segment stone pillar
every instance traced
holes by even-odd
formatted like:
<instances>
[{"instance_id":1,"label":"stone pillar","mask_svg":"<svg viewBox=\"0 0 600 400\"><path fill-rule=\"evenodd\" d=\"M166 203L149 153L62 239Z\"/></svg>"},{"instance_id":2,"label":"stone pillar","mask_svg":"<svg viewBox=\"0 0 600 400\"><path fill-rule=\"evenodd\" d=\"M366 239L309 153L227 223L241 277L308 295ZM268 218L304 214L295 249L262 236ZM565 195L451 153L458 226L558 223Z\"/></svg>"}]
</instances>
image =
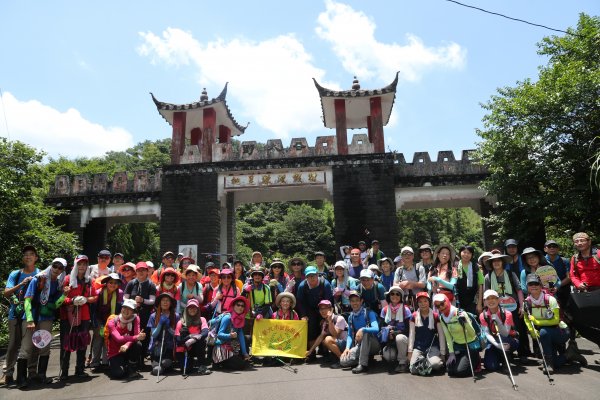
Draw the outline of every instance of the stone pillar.
<instances>
[{"instance_id":1,"label":"stone pillar","mask_svg":"<svg viewBox=\"0 0 600 400\"><path fill-rule=\"evenodd\" d=\"M335 239L337 245L347 244L356 246L360 240L369 241L375 239L380 241L382 251L389 256L394 257L399 253L398 242L398 233L394 186L394 170L393 159L372 160L369 164L355 165L342 165L334 166L332 170L333 178L333 197L335 222Z\"/></svg>"},{"instance_id":2,"label":"stone pillar","mask_svg":"<svg viewBox=\"0 0 600 400\"><path fill-rule=\"evenodd\" d=\"M493 228L490 224L486 222L485 218L488 218L490 215L491 205L484 199L480 199L480 212L482 229L484 250L486 251L490 250L495 247L502 249L502 244L499 240L495 240L494 237L495 232Z\"/></svg>"},{"instance_id":3,"label":"stone pillar","mask_svg":"<svg viewBox=\"0 0 600 400\"><path fill-rule=\"evenodd\" d=\"M208 108L203 110L203 121L202 144L201 150L202 158L202 162L212 162L212 151L213 145L216 141L215 139L218 132L216 132L216 111L212 108Z\"/></svg>"},{"instance_id":4,"label":"stone pillar","mask_svg":"<svg viewBox=\"0 0 600 400\"><path fill-rule=\"evenodd\" d=\"M167 167L163 172L161 200L161 222L160 226L161 248L161 254L168 250L177 252L180 245L197 245L198 253L198 264L203 266L205 257L202 253L220 252L221 215L221 208L220 203L217 199L217 184L218 174L214 172L190 172L189 170Z\"/></svg>"},{"instance_id":5,"label":"stone pillar","mask_svg":"<svg viewBox=\"0 0 600 400\"><path fill-rule=\"evenodd\" d=\"M173 117L173 131L172 136L171 159L171 164L179 164L181 156L183 153L185 146L186 112L174 112Z\"/></svg>"},{"instance_id":6,"label":"stone pillar","mask_svg":"<svg viewBox=\"0 0 600 400\"><path fill-rule=\"evenodd\" d=\"M236 210L234 204L234 193L230 193L232 192L226 194L227 218L226 224L227 228L227 245L226 252L229 254L235 254L236 248L235 249L236 241Z\"/></svg>"},{"instance_id":7,"label":"stone pillar","mask_svg":"<svg viewBox=\"0 0 600 400\"><path fill-rule=\"evenodd\" d=\"M347 125L345 103L345 99L335 99L334 102L335 109L336 127L336 135L338 154L340 155L344 155L348 154Z\"/></svg>"},{"instance_id":8,"label":"stone pillar","mask_svg":"<svg viewBox=\"0 0 600 400\"><path fill-rule=\"evenodd\" d=\"M231 129L223 125L219 125L219 143L230 143L231 133Z\"/></svg>"},{"instance_id":9,"label":"stone pillar","mask_svg":"<svg viewBox=\"0 0 600 400\"><path fill-rule=\"evenodd\" d=\"M370 139L374 146L374 153L385 153L384 141L381 97L374 97L370 99L370 114L369 125Z\"/></svg>"},{"instance_id":10,"label":"stone pillar","mask_svg":"<svg viewBox=\"0 0 600 400\"><path fill-rule=\"evenodd\" d=\"M91 264L97 264L97 256L98 252L107 247L107 235L108 231L107 226L107 218L93 218L83 230L83 238L82 242L83 250L83 254L88 255Z\"/></svg>"}]
</instances>

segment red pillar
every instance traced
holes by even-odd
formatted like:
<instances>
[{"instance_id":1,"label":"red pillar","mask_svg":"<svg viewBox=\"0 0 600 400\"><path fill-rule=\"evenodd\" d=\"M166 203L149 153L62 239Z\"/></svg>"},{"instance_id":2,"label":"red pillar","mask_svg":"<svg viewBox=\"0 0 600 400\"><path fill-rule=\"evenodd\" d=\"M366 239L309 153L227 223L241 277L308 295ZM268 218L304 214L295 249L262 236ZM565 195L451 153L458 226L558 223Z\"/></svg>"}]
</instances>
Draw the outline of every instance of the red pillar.
<instances>
[{"instance_id":1,"label":"red pillar","mask_svg":"<svg viewBox=\"0 0 600 400\"><path fill-rule=\"evenodd\" d=\"M190 140L190 144L192 145L196 145L200 146L200 144L202 132L200 128L196 127L191 130L191 132L190 136L191 136Z\"/></svg>"},{"instance_id":2,"label":"red pillar","mask_svg":"<svg viewBox=\"0 0 600 400\"><path fill-rule=\"evenodd\" d=\"M216 141L216 111L212 108L208 108L203 110L203 141L201 150L203 162L212 162L212 149L213 145Z\"/></svg>"},{"instance_id":3,"label":"red pillar","mask_svg":"<svg viewBox=\"0 0 600 400\"><path fill-rule=\"evenodd\" d=\"M336 135L338 154L343 155L348 155L347 126L345 103L345 99L335 99L334 102L335 109L336 127Z\"/></svg>"},{"instance_id":4,"label":"red pillar","mask_svg":"<svg viewBox=\"0 0 600 400\"><path fill-rule=\"evenodd\" d=\"M173 122L172 126L173 130L172 136L171 159L172 164L180 164L180 158L184 151L185 145L186 114L185 112L174 112L173 117Z\"/></svg>"},{"instance_id":5,"label":"red pillar","mask_svg":"<svg viewBox=\"0 0 600 400\"><path fill-rule=\"evenodd\" d=\"M231 135L231 129L223 125L219 125L219 143L229 143L230 141Z\"/></svg>"},{"instance_id":6,"label":"red pillar","mask_svg":"<svg viewBox=\"0 0 600 400\"><path fill-rule=\"evenodd\" d=\"M370 99L370 121L369 125L371 129L370 130L370 139L374 146L374 153L385 153L383 130L382 108L381 105L381 97L374 97Z\"/></svg>"}]
</instances>

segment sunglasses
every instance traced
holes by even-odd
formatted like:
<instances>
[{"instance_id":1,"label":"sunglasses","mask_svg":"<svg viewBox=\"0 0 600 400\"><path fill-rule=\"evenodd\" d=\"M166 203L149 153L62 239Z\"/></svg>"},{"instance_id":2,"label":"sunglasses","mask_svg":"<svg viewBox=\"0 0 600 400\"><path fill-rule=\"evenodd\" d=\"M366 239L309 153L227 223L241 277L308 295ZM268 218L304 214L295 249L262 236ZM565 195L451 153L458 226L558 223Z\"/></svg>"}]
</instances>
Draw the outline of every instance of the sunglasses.
<instances>
[{"instance_id":1,"label":"sunglasses","mask_svg":"<svg viewBox=\"0 0 600 400\"><path fill-rule=\"evenodd\" d=\"M52 265L52 268L55 269L64 270L64 267L61 265L59 264L56 264Z\"/></svg>"},{"instance_id":2,"label":"sunglasses","mask_svg":"<svg viewBox=\"0 0 600 400\"><path fill-rule=\"evenodd\" d=\"M409 252L405 252L400 255L405 256L409 256L414 254Z\"/></svg>"},{"instance_id":3,"label":"sunglasses","mask_svg":"<svg viewBox=\"0 0 600 400\"><path fill-rule=\"evenodd\" d=\"M434 302L434 306L437 307L439 307L445 305L445 302Z\"/></svg>"},{"instance_id":4,"label":"sunglasses","mask_svg":"<svg viewBox=\"0 0 600 400\"><path fill-rule=\"evenodd\" d=\"M280 265L276 265L271 268L275 269L280 269L284 268ZM293 264L296 265L298 264Z\"/></svg>"},{"instance_id":5,"label":"sunglasses","mask_svg":"<svg viewBox=\"0 0 600 400\"><path fill-rule=\"evenodd\" d=\"M296 266L304 265L300 262L294 262L292 263L291 264L291 265Z\"/></svg>"},{"instance_id":6,"label":"sunglasses","mask_svg":"<svg viewBox=\"0 0 600 400\"><path fill-rule=\"evenodd\" d=\"M226 276L221 276L221 279L231 279L233 278L229 275L224 275Z\"/></svg>"},{"instance_id":7,"label":"sunglasses","mask_svg":"<svg viewBox=\"0 0 600 400\"><path fill-rule=\"evenodd\" d=\"M123 268L121 271L123 272L132 271L134 270L131 268Z\"/></svg>"},{"instance_id":8,"label":"sunglasses","mask_svg":"<svg viewBox=\"0 0 600 400\"><path fill-rule=\"evenodd\" d=\"M535 282L531 282L526 285L528 286L540 286L540 284Z\"/></svg>"},{"instance_id":9,"label":"sunglasses","mask_svg":"<svg viewBox=\"0 0 600 400\"><path fill-rule=\"evenodd\" d=\"M393 296L401 297L400 296L400 294L398 293L390 293L390 297Z\"/></svg>"},{"instance_id":10,"label":"sunglasses","mask_svg":"<svg viewBox=\"0 0 600 400\"><path fill-rule=\"evenodd\" d=\"M244 308L245 307L244 303L237 303L233 306L236 307L240 307Z\"/></svg>"}]
</instances>

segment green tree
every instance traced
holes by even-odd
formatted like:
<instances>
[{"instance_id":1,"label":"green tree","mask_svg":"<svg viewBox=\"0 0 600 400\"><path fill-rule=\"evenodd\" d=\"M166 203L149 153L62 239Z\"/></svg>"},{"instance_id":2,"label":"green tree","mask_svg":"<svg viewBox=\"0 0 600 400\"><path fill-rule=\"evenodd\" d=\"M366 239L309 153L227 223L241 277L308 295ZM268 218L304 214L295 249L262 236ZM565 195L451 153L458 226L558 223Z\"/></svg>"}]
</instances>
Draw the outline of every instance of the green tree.
<instances>
[{"instance_id":1,"label":"green tree","mask_svg":"<svg viewBox=\"0 0 600 400\"><path fill-rule=\"evenodd\" d=\"M600 207L598 186L592 185L592 165L598 146L596 137L600 131L600 18L581 14L576 29L570 28L567 35L546 37L538 45L538 54L549 57L548 64L540 67L537 81L526 80L513 87L501 88L483 107L490 112L483 118L484 128L476 133L484 139L478 146L478 160L489 169L490 175L481 185L489 193L497 195L499 203L489 220L496 226L499 237L514 236L539 247L544 241L544 227L556 232L569 232L585 230L596 236L600 233Z\"/></svg>"}]
</instances>

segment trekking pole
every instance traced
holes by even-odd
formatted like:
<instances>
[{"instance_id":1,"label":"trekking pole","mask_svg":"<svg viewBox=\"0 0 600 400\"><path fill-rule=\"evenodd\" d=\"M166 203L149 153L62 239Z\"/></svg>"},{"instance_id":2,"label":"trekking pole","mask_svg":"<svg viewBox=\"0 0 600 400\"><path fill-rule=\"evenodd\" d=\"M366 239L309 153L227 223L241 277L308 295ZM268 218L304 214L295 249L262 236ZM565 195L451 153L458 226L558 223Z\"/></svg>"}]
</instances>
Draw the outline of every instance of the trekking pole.
<instances>
[{"instance_id":1,"label":"trekking pole","mask_svg":"<svg viewBox=\"0 0 600 400\"><path fill-rule=\"evenodd\" d=\"M546 361L543 348L539 339L539 335L532 334L537 343L541 353L542 357L544 371L548 378L550 384L554 386L554 379L550 375L550 373ZM532 321L529 320L529 316L531 315L531 311L528 307L527 303L525 301L524 306L525 315L524 319L526 324L530 324L532 333L536 331Z\"/></svg>"},{"instance_id":2,"label":"trekking pole","mask_svg":"<svg viewBox=\"0 0 600 400\"><path fill-rule=\"evenodd\" d=\"M514 390L517 390L517 386L514 379L505 349L504 350L503 342L501 338L501 335L498 326L498 325L494 320L494 324L498 333L498 337L499 339L506 364L507 368L508 368L509 374L513 387Z\"/></svg>"},{"instance_id":3,"label":"trekking pole","mask_svg":"<svg viewBox=\"0 0 600 400\"><path fill-rule=\"evenodd\" d=\"M186 349L185 353L184 364L182 373L182 377L183 375L184 379L186 379L188 375L187 372L188 352Z\"/></svg>"},{"instance_id":4,"label":"trekking pole","mask_svg":"<svg viewBox=\"0 0 600 400\"><path fill-rule=\"evenodd\" d=\"M468 357L471 371L474 382L476 382L476 379L474 371L471 357L469 347L467 340L466 330L465 323L465 318L463 317L459 317L459 322L462 327L465 340L465 344Z\"/></svg>"},{"instance_id":5,"label":"trekking pole","mask_svg":"<svg viewBox=\"0 0 600 400\"><path fill-rule=\"evenodd\" d=\"M289 364L288 364L284 361L278 357L274 357L274 361L275 360L281 364L282 369L287 370L291 372L297 373L298 371L298 369L292 366L291 360Z\"/></svg>"},{"instance_id":6,"label":"trekking pole","mask_svg":"<svg viewBox=\"0 0 600 400\"><path fill-rule=\"evenodd\" d=\"M157 378L156 383L160 382L159 381L161 368L162 368L162 359L164 343L165 335L165 330L163 326L162 331L162 335L161 346L160 351L158 368L157 373Z\"/></svg>"}]
</instances>

